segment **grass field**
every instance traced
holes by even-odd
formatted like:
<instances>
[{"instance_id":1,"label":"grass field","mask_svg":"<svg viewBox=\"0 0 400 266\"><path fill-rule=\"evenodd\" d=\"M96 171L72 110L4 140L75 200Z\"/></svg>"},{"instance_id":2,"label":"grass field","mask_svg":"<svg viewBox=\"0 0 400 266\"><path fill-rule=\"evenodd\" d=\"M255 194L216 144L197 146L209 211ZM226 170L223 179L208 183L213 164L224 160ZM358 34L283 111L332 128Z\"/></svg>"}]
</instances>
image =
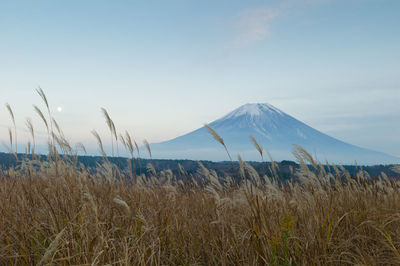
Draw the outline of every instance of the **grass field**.
<instances>
[{"instance_id":1,"label":"grass field","mask_svg":"<svg viewBox=\"0 0 400 266\"><path fill-rule=\"evenodd\" d=\"M300 181L278 182L272 178L259 178L247 163L242 163L240 171L243 178L238 184L225 177L218 177L206 169L201 169L196 177L197 182L186 178L183 168L180 176L173 176L170 171L154 172L123 181L117 179L130 173L120 173L116 167L106 164L94 174L65 160L37 164L33 161L24 162L20 169L7 171L0 179L0 265L62 264L69 265L141 264L218 265L222 264L321 265L360 264L364 265L389 264L396 265L400 264L400 180L381 179L371 180L361 173L354 180L339 169L336 176L316 171L310 172L306 165L299 174Z\"/></svg>"}]
</instances>

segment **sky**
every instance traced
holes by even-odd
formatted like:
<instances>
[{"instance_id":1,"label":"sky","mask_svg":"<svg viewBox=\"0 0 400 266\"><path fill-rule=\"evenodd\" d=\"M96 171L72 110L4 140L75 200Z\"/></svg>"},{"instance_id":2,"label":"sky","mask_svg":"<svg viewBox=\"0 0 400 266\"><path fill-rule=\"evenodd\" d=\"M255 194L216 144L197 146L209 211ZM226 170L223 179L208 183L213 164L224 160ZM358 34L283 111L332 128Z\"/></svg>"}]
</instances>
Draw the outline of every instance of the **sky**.
<instances>
[{"instance_id":1,"label":"sky","mask_svg":"<svg viewBox=\"0 0 400 266\"><path fill-rule=\"evenodd\" d=\"M320 131L352 144L400 157L400 1L396 0L211 0L148 1L120 0L71 0L67 1L43 0L18 0L14 1L0 1L0 104L9 103L14 111L20 142L27 141L29 136L25 123L27 117L32 118L38 142L46 142L45 129L33 108L33 104L45 108L35 90L40 86L47 95L53 114L71 143L82 142L89 151L97 152L97 145L91 131L97 129L106 144L110 136L99 108L106 107L119 132L129 131L140 144L145 138L151 143L170 139L191 131L222 116L245 103L269 103ZM5 106L0 112L0 151L5 151L8 144L8 129L12 124Z\"/></svg>"}]
</instances>

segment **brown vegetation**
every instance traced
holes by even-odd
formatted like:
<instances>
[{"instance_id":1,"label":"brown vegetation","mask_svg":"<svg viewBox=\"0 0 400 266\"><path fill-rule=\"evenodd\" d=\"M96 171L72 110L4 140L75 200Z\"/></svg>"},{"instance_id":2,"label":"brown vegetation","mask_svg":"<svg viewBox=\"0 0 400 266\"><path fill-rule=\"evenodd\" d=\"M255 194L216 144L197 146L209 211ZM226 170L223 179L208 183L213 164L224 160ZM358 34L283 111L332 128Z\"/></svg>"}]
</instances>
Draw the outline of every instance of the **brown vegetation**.
<instances>
[{"instance_id":1,"label":"brown vegetation","mask_svg":"<svg viewBox=\"0 0 400 266\"><path fill-rule=\"evenodd\" d=\"M172 176L171 172L150 173L152 177L138 176L135 182L116 180L110 165L106 165L94 175L63 160L57 164L43 162L37 167L33 161L23 163L20 170L10 170L0 181L0 264L100 264L262 264L267 263L275 265L348 264L400 264L400 181L384 179L370 181L361 174L355 179L346 178L346 174L338 170L337 176L316 174L304 168L301 174L301 182L288 182L283 185L270 178L261 179L246 163L242 163L241 172L246 176L240 184L216 176L206 169L202 169L198 181Z\"/></svg>"}]
</instances>

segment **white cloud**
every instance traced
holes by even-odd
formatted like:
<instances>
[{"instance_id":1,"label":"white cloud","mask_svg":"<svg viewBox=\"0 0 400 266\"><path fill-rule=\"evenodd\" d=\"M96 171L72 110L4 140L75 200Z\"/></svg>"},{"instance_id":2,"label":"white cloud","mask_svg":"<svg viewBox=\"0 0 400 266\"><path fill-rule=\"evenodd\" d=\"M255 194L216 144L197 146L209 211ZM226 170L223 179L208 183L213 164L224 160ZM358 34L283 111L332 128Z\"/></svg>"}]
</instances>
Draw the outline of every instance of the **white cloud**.
<instances>
[{"instance_id":1,"label":"white cloud","mask_svg":"<svg viewBox=\"0 0 400 266\"><path fill-rule=\"evenodd\" d=\"M247 44L257 41L263 40L269 36L270 32L270 24L274 19L278 17L279 13L278 9L266 8L253 8L251 9L246 9L239 15L239 19L237 23L237 26L239 30L239 35L235 42L236 45Z\"/></svg>"},{"instance_id":2,"label":"white cloud","mask_svg":"<svg viewBox=\"0 0 400 266\"><path fill-rule=\"evenodd\" d=\"M288 10L292 10L298 7L309 6L321 5L329 3L334 0L285 0L278 5L274 7L261 7L249 8L244 10L240 12L235 23L239 33L234 42L235 45L238 46L249 44L259 41L265 40L270 35L271 23L276 19L283 13Z\"/></svg>"}]
</instances>

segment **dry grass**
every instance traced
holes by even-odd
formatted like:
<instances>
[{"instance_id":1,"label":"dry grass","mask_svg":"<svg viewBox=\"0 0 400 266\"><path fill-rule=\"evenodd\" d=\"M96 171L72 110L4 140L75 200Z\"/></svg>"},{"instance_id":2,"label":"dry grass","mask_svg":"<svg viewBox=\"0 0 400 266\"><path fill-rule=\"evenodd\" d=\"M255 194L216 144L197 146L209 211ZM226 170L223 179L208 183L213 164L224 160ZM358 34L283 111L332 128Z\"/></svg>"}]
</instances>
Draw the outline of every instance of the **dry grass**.
<instances>
[{"instance_id":1,"label":"dry grass","mask_svg":"<svg viewBox=\"0 0 400 266\"><path fill-rule=\"evenodd\" d=\"M250 165L240 159L239 176L220 176L200 164L198 173L190 176L182 166L176 175L170 170L158 172L151 165L149 174L134 175L131 168L123 171L106 160L93 172L79 165L64 137L54 133L52 138L59 148L52 147L47 161L40 161L38 157L21 162L18 168L0 172L0 265L46 265L50 264L73 265L215 265L347 265L400 265L400 180L383 177L372 179L362 169L356 177L351 177L342 167L330 166L336 171L335 175L329 173L305 151L299 148L296 154L302 167L292 180L284 183L279 180L278 176L260 177ZM121 142L130 152L133 160L133 143L128 133L125 139L121 137ZM60 157L57 150L69 156Z\"/></svg>"},{"instance_id":2,"label":"dry grass","mask_svg":"<svg viewBox=\"0 0 400 266\"><path fill-rule=\"evenodd\" d=\"M361 174L355 179L346 178L346 173L340 172L336 177L329 174L324 176L310 172L299 173L301 182L276 183L270 178L260 178L250 165L241 162L241 173L246 177L239 185L226 177L218 177L211 171L198 173L195 177L197 182L181 174L176 176L170 171L163 171L152 177L138 176L133 182L116 180L107 164L92 174L68 161L59 160L57 172L54 163L23 162L19 170L10 170L0 178L0 265L10 265L46 263L66 264L127 264L244 264L255 265L267 263L274 265L349 264L363 264L368 265L400 263L400 182L396 180L370 180ZM119 173L118 176L129 176L129 173Z\"/></svg>"}]
</instances>

